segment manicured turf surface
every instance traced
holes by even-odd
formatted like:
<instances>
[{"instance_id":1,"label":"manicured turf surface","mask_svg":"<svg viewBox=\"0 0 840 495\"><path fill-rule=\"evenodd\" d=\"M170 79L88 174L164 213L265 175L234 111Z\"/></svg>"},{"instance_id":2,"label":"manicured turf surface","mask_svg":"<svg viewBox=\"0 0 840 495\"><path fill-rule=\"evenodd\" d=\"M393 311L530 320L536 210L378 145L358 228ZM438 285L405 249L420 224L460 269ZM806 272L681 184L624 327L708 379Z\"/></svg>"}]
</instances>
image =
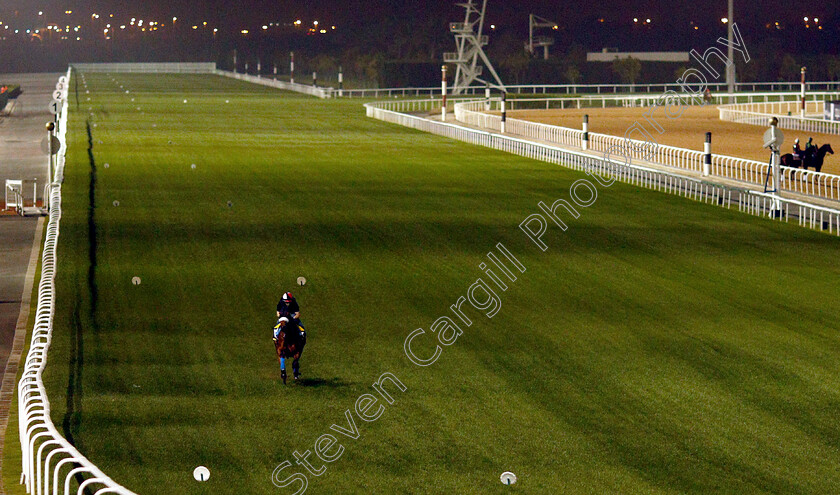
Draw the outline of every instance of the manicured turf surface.
<instances>
[{"instance_id":1,"label":"manicured turf surface","mask_svg":"<svg viewBox=\"0 0 840 495\"><path fill-rule=\"evenodd\" d=\"M837 238L625 185L599 186L599 199L563 232L551 225L542 253L517 226L543 202L569 197L569 184L585 176L557 167L365 119L360 101L322 101L207 76L110 76L89 74L89 96L80 84L78 107L71 91L71 131L60 238L56 327L46 376L55 423L106 473L140 494L292 494L297 484L281 489L270 482L275 466L313 447L320 434L334 433L346 450L319 478L310 474L308 493L836 493L840 488L840 358ZM473 325L429 367L411 365L403 351L404 338L417 327L428 329L483 274L477 266L500 241L528 268L501 296L501 309L491 320L465 304ZM297 293L310 339L301 363L306 383L282 386L270 336L275 303L284 289ZM329 425L348 426L343 413L386 371L407 385L405 393L386 385L395 400L375 422L355 418L357 441L332 432ZM210 468L211 481L200 485L190 474L198 464ZM413 341L417 355L431 353L432 333ZM508 469L519 476L516 486L501 486L498 476ZM85 125L91 122L93 164L89 161ZM310 280L304 288L293 286L301 274ZM282 473L307 472L299 465Z\"/></svg>"}]
</instances>

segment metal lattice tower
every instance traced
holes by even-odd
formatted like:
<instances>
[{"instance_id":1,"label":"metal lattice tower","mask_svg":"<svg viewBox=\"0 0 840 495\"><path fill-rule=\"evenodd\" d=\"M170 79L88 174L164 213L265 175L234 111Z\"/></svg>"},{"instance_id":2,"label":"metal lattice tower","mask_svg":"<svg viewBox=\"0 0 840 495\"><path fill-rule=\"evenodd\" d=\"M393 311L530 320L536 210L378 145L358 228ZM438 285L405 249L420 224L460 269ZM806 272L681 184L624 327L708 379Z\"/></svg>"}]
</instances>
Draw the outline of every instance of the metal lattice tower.
<instances>
[{"instance_id":1,"label":"metal lattice tower","mask_svg":"<svg viewBox=\"0 0 840 495\"><path fill-rule=\"evenodd\" d=\"M503 91L507 91L505 87L483 49L489 42L488 36L482 34L487 0L483 0L480 10L474 0L467 0L467 2L456 4L466 9L465 19L463 23L450 23L450 30L454 35L457 52L450 52L444 53L444 63L456 64L456 73L452 91L453 95L462 94L475 80L486 84L489 82L480 78L485 66L488 70L497 84L492 85ZM478 63L480 58L483 66Z\"/></svg>"}]
</instances>

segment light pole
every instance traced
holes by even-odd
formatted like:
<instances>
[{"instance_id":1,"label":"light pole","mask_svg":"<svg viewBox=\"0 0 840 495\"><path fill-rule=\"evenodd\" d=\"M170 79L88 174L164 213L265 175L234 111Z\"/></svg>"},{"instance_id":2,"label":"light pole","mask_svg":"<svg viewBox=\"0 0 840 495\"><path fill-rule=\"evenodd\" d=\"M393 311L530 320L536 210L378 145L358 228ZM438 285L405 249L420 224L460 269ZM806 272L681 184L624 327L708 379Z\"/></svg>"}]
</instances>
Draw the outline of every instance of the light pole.
<instances>
[{"instance_id":1,"label":"light pole","mask_svg":"<svg viewBox=\"0 0 840 495\"><path fill-rule=\"evenodd\" d=\"M733 42L734 20L734 0L728 0L728 20L727 24L728 36L728 51L727 55L730 62L726 68L727 82L728 92L732 95L735 91L735 76L736 78L735 68ZM735 97L730 95L730 103L735 103Z\"/></svg>"}]
</instances>

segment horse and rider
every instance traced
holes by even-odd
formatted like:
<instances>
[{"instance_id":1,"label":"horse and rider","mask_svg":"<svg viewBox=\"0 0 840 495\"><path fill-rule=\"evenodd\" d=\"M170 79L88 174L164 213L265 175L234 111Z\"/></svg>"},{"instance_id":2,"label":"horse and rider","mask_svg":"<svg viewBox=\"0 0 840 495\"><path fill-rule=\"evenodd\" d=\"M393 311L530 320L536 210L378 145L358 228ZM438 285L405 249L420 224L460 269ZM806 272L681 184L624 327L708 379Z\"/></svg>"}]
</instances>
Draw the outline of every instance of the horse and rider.
<instances>
[{"instance_id":1,"label":"horse and rider","mask_svg":"<svg viewBox=\"0 0 840 495\"><path fill-rule=\"evenodd\" d=\"M812 167L819 173L825 160L824 159L826 154L835 154L830 144L825 144L819 147L814 144L812 137L809 137L804 150L800 146L800 140L796 137L793 147L793 154L786 154L781 157L781 162L783 166L794 168L801 168L805 169Z\"/></svg>"},{"instance_id":2,"label":"horse and rider","mask_svg":"<svg viewBox=\"0 0 840 495\"><path fill-rule=\"evenodd\" d=\"M277 356L281 369L281 377L285 385L286 381L286 373L285 360L291 357L295 382L302 376L299 369L299 360L306 342L306 335L305 328L300 319L300 306L291 292L285 292L277 305L277 315L278 319L273 330L273 339Z\"/></svg>"}]
</instances>

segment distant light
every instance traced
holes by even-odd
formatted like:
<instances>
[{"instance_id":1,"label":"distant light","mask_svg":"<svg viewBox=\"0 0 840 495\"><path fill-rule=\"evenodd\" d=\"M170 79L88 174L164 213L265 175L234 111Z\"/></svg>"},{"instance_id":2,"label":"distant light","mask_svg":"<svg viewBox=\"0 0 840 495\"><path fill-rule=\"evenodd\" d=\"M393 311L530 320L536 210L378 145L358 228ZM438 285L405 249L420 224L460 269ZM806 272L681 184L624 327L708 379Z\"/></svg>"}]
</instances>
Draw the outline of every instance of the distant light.
<instances>
[{"instance_id":1,"label":"distant light","mask_svg":"<svg viewBox=\"0 0 840 495\"><path fill-rule=\"evenodd\" d=\"M694 29L696 30L700 29L696 26L694 26Z\"/></svg>"},{"instance_id":2,"label":"distant light","mask_svg":"<svg viewBox=\"0 0 840 495\"><path fill-rule=\"evenodd\" d=\"M807 16L803 18L805 22L808 22L809 20L809 16L808 18Z\"/></svg>"},{"instance_id":3,"label":"distant light","mask_svg":"<svg viewBox=\"0 0 840 495\"><path fill-rule=\"evenodd\" d=\"M68 15L72 14L72 10L69 10L65 11L65 14Z\"/></svg>"},{"instance_id":4,"label":"distant light","mask_svg":"<svg viewBox=\"0 0 840 495\"><path fill-rule=\"evenodd\" d=\"M195 30L199 28L198 27L197 25L193 25L192 28L193 29Z\"/></svg>"},{"instance_id":5,"label":"distant light","mask_svg":"<svg viewBox=\"0 0 840 495\"><path fill-rule=\"evenodd\" d=\"M721 17L721 22L725 24L729 23L728 22L728 18L727 17L723 17L722 19Z\"/></svg>"},{"instance_id":6,"label":"distant light","mask_svg":"<svg viewBox=\"0 0 840 495\"><path fill-rule=\"evenodd\" d=\"M491 24L490 28L494 30L496 29L496 25L495 24Z\"/></svg>"},{"instance_id":7,"label":"distant light","mask_svg":"<svg viewBox=\"0 0 840 495\"><path fill-rule=\"evenodd\" d=\"M267 30L268 28L268 26L267 25L263 25L262 28L263 30Z\"/></svg>"},{"instance_id":8,"label":"distant light","mask_svg":"<svg viewBox=\"0 0 840 495\"><path fill-rule=\"evenodd\" d=\"M334 30L336 29L336 26L332 25L334 26L331 26L331 29Z\"/></svg>"},{"instance_id":9,"label":"distant light","mask_svg":"<svg viewBox=\"0 0 840 495\"><path fill-rule=\"evenodd\" d=\"M638 22L638 18L633 18L633 22L636 23Z\"/></svg>"},{"instance_id":10,"label":"distant light","mask_svg":"<svg viewBox=\"0 0 840 495\"><path fill-rule=\"evenodd\" d=\"M819 18L816 18L815 16L814 21L816 23L820 22L819 21Z\"/></svg>"},{"instance_id":11,"label":"distant light","mask_svg":"<svg viewBox=\"0 0 840 495\"><path fill-rule=\"evenodd\" d=\"M294 22L294 23L297 27L298 26L302 24L302 21L299 19Z\"/></svg>"},{"instance_id":12,"label":"distant light","mask_svg":"<svg viewBox=\"0 0 840 495\"><path fill-rule=\"evenodd\" d=\"M121 25L120 28L120 29L124 30L126 27L125 25Z\"/></svg>"},{"instance_id":13,"label":"distant light","mask_svg":"<svg viewBox=\"0 0 840 495\"><path fill-rule=\"evenodd\" d=\"M317 26L319 25L319 21L315 20L314 22L313 20L313 25Z\"/></svg>"},{"instance_id":14,"label":"distant light","mask_svg":"<svg viewBox=\"0 0 840 495\"><path fill-rule=\"evenodd\" d=\"M174 22L178 21L177 20L177 17L173 17L172 20Z\"/></svg>"},{"instance_id":15,"label":"distant light","mask_svg":"<svg viewBox=\"0 0 840 495\"><path fill-rule=\"evenodd\" d=\"M43 14L43 11L39 11L38 14L40 16L44 15Z\"/></svg>"},{"instance_id":16,"label":"distant light","mask_svg":"<svg viewBox=\"0 0 840 495\"><path fill-rule=\"evenodd\" d=\"M651 19L649 18L647 18L646 21L646 23L651 23Z\"/></svg>"},{"instance_id":17,"label":"distant light","mask_svg":"<svg viewBox=\"0 0 840 495\"><path fill-rule=\"evenodd\" d=\"M216 29L215 27L213 30L214 33L217 33L218 31L217 27Z\"/></svg>"},{"instance_id":18,"label":"distant light","mask_svg":"<svg viewBox=\"0 0 840 495\"><path fill-rule=\"evenodd\" d=\"M242 29L241 34L246 35L250 32L247 30L243 30Z\"/></svg>"},{"instance_id":19,"label":"distant light","mask_svg":"<svg viewBox=\"0 0 840 495\"><path fill-rule=\"evenodd\" d=\"M207 21L204 21L203 24L203 26L206 26L208 24Z\"/></svg>"},{"instance_id":20,"label":"distant light","mask_svg":"<svg viewBox=\"0 0 840 495\"><path fill-rule=\"evenodd\" d=\"M320 33L324 34L328 32L327 31L326 29L322 29L321 28Z\"/></svg>"}]
</instances>

